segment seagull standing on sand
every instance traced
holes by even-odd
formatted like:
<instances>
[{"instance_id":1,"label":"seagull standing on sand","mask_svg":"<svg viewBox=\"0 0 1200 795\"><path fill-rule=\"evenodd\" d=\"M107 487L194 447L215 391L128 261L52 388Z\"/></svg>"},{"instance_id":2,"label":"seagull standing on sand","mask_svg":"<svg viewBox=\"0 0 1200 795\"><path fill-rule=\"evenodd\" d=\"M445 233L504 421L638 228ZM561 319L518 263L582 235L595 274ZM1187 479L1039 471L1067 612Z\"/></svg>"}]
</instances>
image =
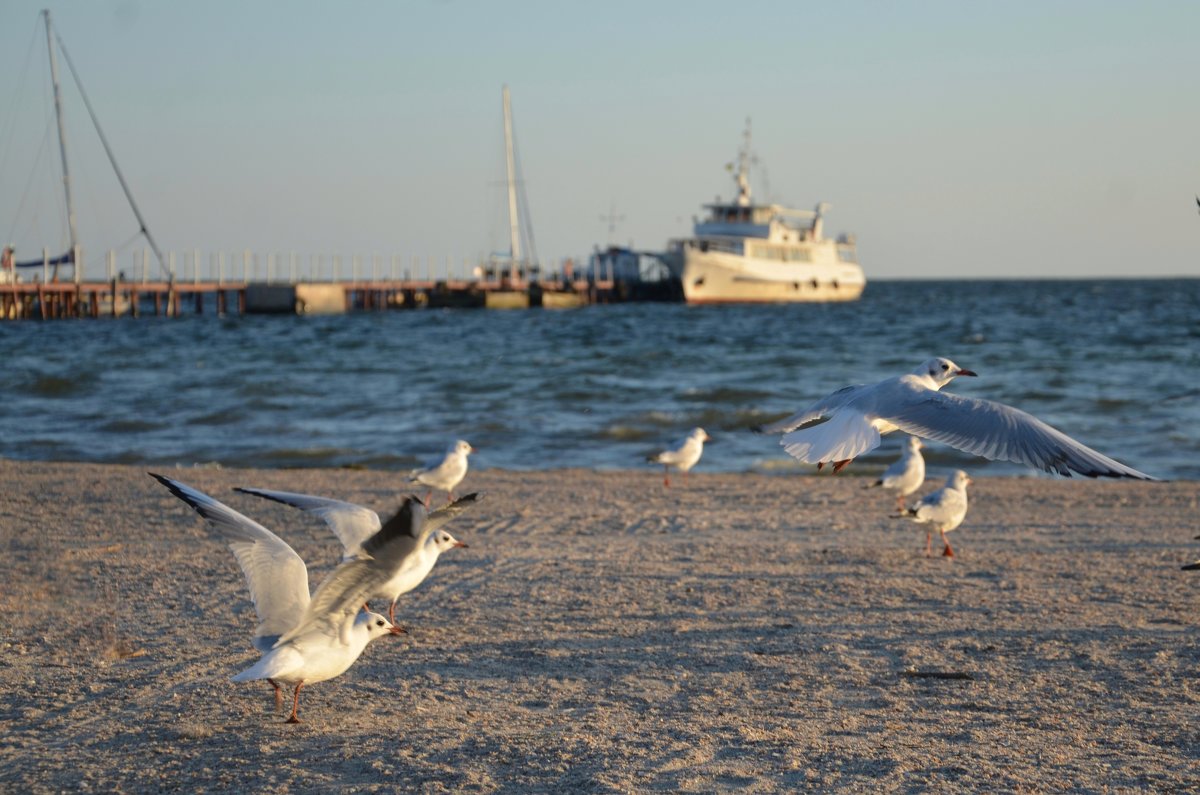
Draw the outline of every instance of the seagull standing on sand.
<instances>
[{"instance_id":1,"label":"seagull standing on sand","mask_svg":"<svg viewBox=\"0 0 1200 795\"><path fill-rule=\"evenodd\" d=\"M153 477L207 520L218 536L229 545L243 571L259 621L252 643L263 655L257 663L231 678L236 682L266 679L274 688L277 708L281 699L279 682L294 685L293 706L288 723L298 723L298 699L302 686L334 678L350 668L373 638L403 632L381 615L359 611L365 596L389 577L396 562L411 550L412 542L420 532L425 516L424 508L417 500L408 498L396 516L362 544L362 556L338 565L309 597L307 566L289 545L266 528L207 495L170 478L151 473Z\"/></svg>"},{"instance_id":2,"label":"seagull standing on sand","mask_svg":"<svg viewBox=\"0 0 1200 795\"><path fill-rule=\"evenodd\" d=\"M907 513L915 522L929 524L940 533L944 546L943 556L953 557L954 553L946 537L946 533L956 529L963 521L968 510L967 486L971 481L966 472L957 469L948 479L944 487L926 496L915 506L909 509ZM931 542L932 530L927 530L926 557L931 556Z\"/></svg>"},{"instance_id":3,"label":"seagull standing on sand","mask_svg":"<svg viewBox=\"0 0 1200 795\"><path fill-rule=\"evenodd\" d=\"M765 433L785 433L780 443L792 457L821 467L831 462L836 473L858 456L879 446L881 435L897 430L942 443L971 454L994 460L1005 460L1068 476L1073 472L1089 477L1131 478L1149 480L1154 478L1105 456L1021 410L1000 403L945 393L938 391L957 376L976 376L945 357L927 360L910 373L871 384L844 387L793 416L756 429Z\"/></svg>"},{"instance_id":4,"label":"seagull standing on sand","mask_svg":"<svg viewBox=\"0 0 1200 795\"><path fill-rule=\"evenodd\" d=\"M662 464L664 468L664 486L670 487L669 471L672 467L684 474L685 480L688 472L702 457L704 443L711 440L703 428L698 427L693 429L677 448L662 451L647 457L648 461Z\"/></svg>"},{"instance_id":5,"label":"seagull standing on sand","mask_svg":"<svg viewBox=\"0 0 1200 795\"><path fill-rule=\"evenodd\" d=\"M395 606L400 596L416 588L430 573L441 553L452 548L469 548L466 544L455 539L450 533L440 530L442 526L478 502L483 495L472 493L429 514L411 555L400 563L394 575L375 589L366 599L385 598L390 600L388 619L394 623ZM249 488L235 488L240 492L286 504L321 518L342 543L344 550L343 562L363 556L363 545L383 527L377 513L363 506L338 500L288 492Z\"/></svg>"},{"instance_id":6,"label":"seagull standing on sand","mask_svg":"<svg viewBox=\"0 0 1200 795\"><path fill-rule=\"evenodd\" d=\"M438 462L429 464L426 468L412 471L410 481L427 486L430 490L426 496L425 503L429 504L433 490L445 491L448 495L448 503L453 501L453 490L465 477L468 467L467 456L475 451L467 441L457 440L448 450L444 458Z\"/></svg>"},{"instance_id":7,"label":"seagull standing on sand","mask_svg":"<svg viewBox=\"0 0 1200 795\"><path fill-rule=\"evenodd\" d=\"M905 498L915 492L923 485L925 478L925 463L920 451L923 445L918 437L910 435L899 459L891 464L873 485L897 491L897 510L902 513L905 508Z\"/></svg>"}]
</instances>

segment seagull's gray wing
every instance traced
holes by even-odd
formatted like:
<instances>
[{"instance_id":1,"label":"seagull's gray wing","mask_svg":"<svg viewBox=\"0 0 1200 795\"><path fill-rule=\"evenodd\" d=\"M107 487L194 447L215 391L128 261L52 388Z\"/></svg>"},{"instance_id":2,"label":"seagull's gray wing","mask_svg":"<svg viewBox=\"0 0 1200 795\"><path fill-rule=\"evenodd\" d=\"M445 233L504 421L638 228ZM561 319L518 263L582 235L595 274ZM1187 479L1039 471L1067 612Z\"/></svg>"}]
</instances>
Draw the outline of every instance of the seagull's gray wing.
<instances>
[{"instance_id":1,"label":"seagull's gray wing","mask_svg":"<svg viewBox=\"0 0 1200 795\"><path fill-rule=\"evenodd\" d=\"M253 637L255 647L264 652L272 647L280 636L292 629L308 609L310 601L307 570L303 561L288 544L266 528L200 491L161 475L149 473L176 496L205 518L218 537L229 545L243 571L260 622Z\"/></svg>"},{"instance_id":2,"label":"seagull's gray wing","mask_svg":"<svg viewBox=\"0 0 1200 795\"><path fill-rule=\"evenodd\" d=\"M464 496L447 505L437 509L429 513L424 525L424 535L428 536L438 529L482 500L484 493L476 492Z\"/></svg>"},{"instance_id":3,"label":"seagull's gray wing","mask_svg":"<svg viewBox=\"0 0 1200 795\"><path fill-rule=\"evenodd\" d=\"M968 453L991 459L1020 463L1038 469L1070 476L1072 472L1089 477L1131 478L1149 480L1154 478L1120 463L1086 446L1027 413L1000 403L939 392L923 391L917 399L879 412L879 417L889 421L906 432L946 444Z\"/></svg>"},{"instance_id":4,"label":"seagull's gray wing","mask_svg":"<svg viewBox=\"0 0 1200 795\"><path fill-rule=\"evenodd\" d=\"M789 417L770 423L758 426L753 429L756 433L772 434L789 432L808 425L814 424L823 419L831 412L841 407L859 395L868 385L859 384L841 388L830 395L818 401L807 408Z\"/></svg>"},{"instance_id":5,"label":"seagull's gray wing","mask_svg":"<svg viewBox=\"0 0 1200 795\"><path fill-rule=\"evenodd\" d=\"M429 475L438 473L447 466L454 452L447 452L438 457L427 459L424 465L411 473L414 480L421 475Z\"/></svg>"},{"instance_id":6,"label":"seagull's gray wing","mask_svg":"<svg viewBox=\"0 0 1200 795\"><path fill-rule=\"evenodd\" d=\"M313 594L307 610L296 626L280 638L278 642L285 642L318 626L332 624L340 627L347 617L352 617L378 588L403 567L407 558L420 548L428 536L425 527L426 510L419 500L409 497L404 502L397 514L386 522L381 529L362 544L360 557L339 564L321 583Z\"/></svg>"},{"instance_id":7,"label":"seagull's gray wing","mask_svg":"<svg viewBox=\"0 0 1200 795\"><path fill-rule=\"evenodd\" d=\"M233 490L285 504L320 517L341 542L347 557L352 557L358 554L364 541L380 530L382 525L379 517L374 511L359 505L337 500L289 492L240 487Z\"/></svg>"}]
</instances>

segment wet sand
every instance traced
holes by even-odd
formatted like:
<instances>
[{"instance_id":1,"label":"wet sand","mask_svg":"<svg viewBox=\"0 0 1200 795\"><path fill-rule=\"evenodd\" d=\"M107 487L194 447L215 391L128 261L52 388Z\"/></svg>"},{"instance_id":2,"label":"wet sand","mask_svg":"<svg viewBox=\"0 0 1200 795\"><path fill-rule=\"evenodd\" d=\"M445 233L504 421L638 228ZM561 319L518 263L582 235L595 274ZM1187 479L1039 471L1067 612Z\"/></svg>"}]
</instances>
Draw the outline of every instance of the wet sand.
<instances>
[{"instance_id":1,"label":"wet sand","mask_svg":"<svg viewBox=\"0 0 1200 795\"><path fill-rule=\"evenodd\" d=\"M410 635L376 641L344 676L303 690L299 725L285 725L265 683L233 684L228 677L252 663L253 610L232 554L207 534L203 521L137 467L0 461L6 496L0 503L0 790L29 792L198 790L487 792L504 791L672 792L833 790L870 791L1185 789L1200 785L1200 574L1178 568L1200 557L1200 484L997 478L976 480L967 521L951 536L957 558L924 558L924 530L890 515L892 495L866 488L866 471L807 478L696 474L667 490L655 472L471 472L462 490L487 492L484 502L447 528L471 547L446 553L427 582L402 600L397 613ZM309 562L314 586L341 551L322 524L292 509L229 491L235 484L308 492L359 502L387 514L405 491L402 477L390 472L175 469L165 473L207 492L274 529Z\"/></svg>"}]
</instances>

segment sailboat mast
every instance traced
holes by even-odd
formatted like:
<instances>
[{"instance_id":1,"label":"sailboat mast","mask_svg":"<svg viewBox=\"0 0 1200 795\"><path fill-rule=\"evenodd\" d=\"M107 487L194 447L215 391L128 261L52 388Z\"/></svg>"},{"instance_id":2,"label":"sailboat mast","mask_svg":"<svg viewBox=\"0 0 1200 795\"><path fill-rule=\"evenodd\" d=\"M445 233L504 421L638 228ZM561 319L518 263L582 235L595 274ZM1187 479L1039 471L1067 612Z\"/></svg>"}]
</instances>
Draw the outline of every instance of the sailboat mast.
<instances>
[{"instance_id":1,"label":"sailboat mast","mask_svg":"<svg viewBox=\"0 0 1200 795\"><path fill-rule=\"evenodd\" d=\"M46 31L59 140L69 233L70 252L75 269L79 267L79 263L74 262L77 246L76 217L73 204L66 151L66 138L61 95L55 50L51 29L50 11L46 8L43 12ZM56 263L53 276L57 278L58 266Z\"/></svg>"},{"instance_id":2,"label":"sailboat mast","mask_svg":"<svg viewBox=\"0 0 1200 795\"><path fill-rule=\"evenodd\" d=\"M517 195L510 95L508 86L504 85L502 90L506 159L508 196L510 228L511 262L511 278L516 282L518 263L521 257L519 219L518 214Z\"/></svg>"}]
</instances>

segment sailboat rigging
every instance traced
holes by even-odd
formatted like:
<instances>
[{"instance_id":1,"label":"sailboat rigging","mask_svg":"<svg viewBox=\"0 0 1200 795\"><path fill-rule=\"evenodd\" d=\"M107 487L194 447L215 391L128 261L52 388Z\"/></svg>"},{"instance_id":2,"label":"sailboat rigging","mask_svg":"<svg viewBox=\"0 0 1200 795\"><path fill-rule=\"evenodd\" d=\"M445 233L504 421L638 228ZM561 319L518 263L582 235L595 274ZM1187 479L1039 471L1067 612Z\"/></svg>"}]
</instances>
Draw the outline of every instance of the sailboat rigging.
<instances>
[{"instance_id":1,"label":"sailboat rigging","mask_svg":"<svg viewBox=\"0 0 1200 795\"><path fill-rule=\"evenodd\" d=\"M53 279L57 282L59 265L71 264L78 273L83 264L77 262L80 249L79 245L67 153L66 137L61 88L59 79L55 42L61 52L89 115L90 119L134 215L139 225L138 234L145 237L163 272L169 279L173 279L167 268L160 248L152 235L117 162L114 154L67 50L52 25L49 9L42 11L46 34L58 135L61 168L66 209L69 247L65 253L54 257L45 256L36 260L14 261L11 246L4 250L4 267L27 268L53 266Z\"/></svg>"}]
</instances>

